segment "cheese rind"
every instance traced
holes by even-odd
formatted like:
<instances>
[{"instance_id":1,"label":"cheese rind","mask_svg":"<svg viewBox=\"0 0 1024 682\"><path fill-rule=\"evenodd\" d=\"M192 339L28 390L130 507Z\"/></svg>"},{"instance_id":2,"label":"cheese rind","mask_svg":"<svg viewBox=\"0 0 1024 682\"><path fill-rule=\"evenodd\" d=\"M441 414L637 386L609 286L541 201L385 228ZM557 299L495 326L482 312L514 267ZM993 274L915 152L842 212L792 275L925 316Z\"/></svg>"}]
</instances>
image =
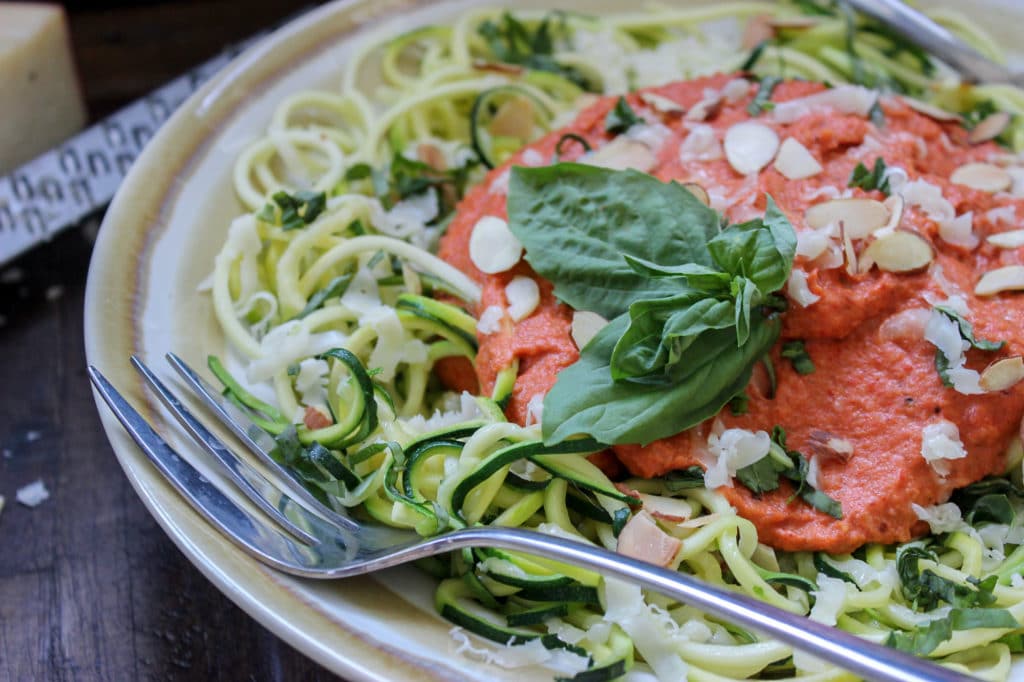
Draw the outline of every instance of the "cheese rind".
<instances>
[{"instance_id":1,"label":"cheese rind","mask_svg":"<svg viewBox=\"0 0 1024 682\"><path fill-rule=\"evenodd\" d=\"M64 10L58 5L0 2L0 174L9 171L59 143L84 126L87 116L81 90L75 70Z\"/></svg>"}]
</instances>

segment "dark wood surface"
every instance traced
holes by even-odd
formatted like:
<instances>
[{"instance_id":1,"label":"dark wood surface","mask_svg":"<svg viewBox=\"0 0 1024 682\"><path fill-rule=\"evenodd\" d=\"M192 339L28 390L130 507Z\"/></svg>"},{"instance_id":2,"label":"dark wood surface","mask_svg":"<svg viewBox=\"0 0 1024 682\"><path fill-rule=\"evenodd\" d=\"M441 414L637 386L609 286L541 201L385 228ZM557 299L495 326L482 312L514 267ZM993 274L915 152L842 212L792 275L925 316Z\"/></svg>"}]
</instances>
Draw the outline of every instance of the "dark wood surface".
<instances>
[{"instance_id":1,"label":"dark wood surface","mask_svg":"<svg viewBox=\"0 0 1024 682\"><path fill-rule=\"evenodd\" d=\"M149 515L126 480L101 430L85 372L82 309L91 242L88 229L71 231L0 270L0 489L7 503L0 515L0 681L70 680L326 680L337 679L272 635L223 596L186 560ZM284 0L195 2L68 3L76 56L93 118L103 115L220 51L224 46L294 13L299 4ZM32 510L15 502L16 489L41 478L52 496Z\"/></svg>"}]
</instances>

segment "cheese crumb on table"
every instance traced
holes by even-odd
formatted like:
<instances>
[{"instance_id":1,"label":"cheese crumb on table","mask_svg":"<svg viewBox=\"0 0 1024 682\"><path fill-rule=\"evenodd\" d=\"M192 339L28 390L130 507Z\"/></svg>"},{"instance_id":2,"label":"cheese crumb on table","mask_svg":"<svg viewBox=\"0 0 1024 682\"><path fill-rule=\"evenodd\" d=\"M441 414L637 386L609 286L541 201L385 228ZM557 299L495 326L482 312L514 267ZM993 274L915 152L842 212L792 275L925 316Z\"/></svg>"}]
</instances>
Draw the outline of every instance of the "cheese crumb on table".
<instances>
[{"instance_id":1,"label":"cheese crumb on table","mask_svg":"<svg viewBox=\"0 0 1024 682\"><path fill-rule=\"evenodd\" d=\"M49 493L41 479L35 481L17 490L16 494L16 498L18 502L28 507L32 508L36 507L49 498Z\"/></svg>"},{"instance_id":2,"label":"cheese crumb on table","mask_svg":"<svg viewBox=\"0 0 1024 682\"><path fill-rule=\"evenodd\" d=\"M59 143L84 126L87 117L82 94L75 70L64 11L59 5L0 2L0 82L3 86L3 115L0 119L0 175L9 171Z\"/></svg>"}]
</instances>

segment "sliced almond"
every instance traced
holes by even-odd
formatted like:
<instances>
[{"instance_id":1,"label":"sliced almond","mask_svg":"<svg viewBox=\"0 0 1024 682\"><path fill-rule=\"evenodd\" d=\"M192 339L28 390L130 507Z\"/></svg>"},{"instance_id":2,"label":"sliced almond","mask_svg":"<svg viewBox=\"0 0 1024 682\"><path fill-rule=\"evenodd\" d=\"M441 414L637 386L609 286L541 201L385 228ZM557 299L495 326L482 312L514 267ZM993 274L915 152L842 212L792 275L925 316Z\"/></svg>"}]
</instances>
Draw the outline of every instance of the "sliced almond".
<instances>
[{"instance_id":1,"label":"sliced almond","mask_svg":"<svg viewBox=\"0 0 1024 682\"><path fill-rule=\"evenodd\" d=\"M647 173L657 165L657 159L649 147L641 142L622 136L615 138L588 158L580 160L591 165L617 170L634 169Z\"/></svg>"},{"instance_id":2,"label":"sliced almond","mask_svg":"<svg viewBox=\"0 0 1024 682\"><path fill-rule=\"evenodd\" d=\"M772 18L771 15L763 14L755 16L749 20L745 27L741 42L744 49L749 50L754 48L760 44L775 37L775 32L773 27L770 22Z\"/></svg>"},{"instance_id":3,"label":"sliced almond","mask_svg":"<svg viewBox=\"0 0 1024 682\"><path fill-rule=\"evenodd\" d=\"M843 255L847 273L852 276L857 275L859 271L857 255L850 234L845 228L844 222L840 221L839 225L840 235L843 251Z\"/></svg>"},{"instance_id":4,"label":"sliced almond","mask_svg":"<svg viewBox=\"0 0 1024 682\"><path fill-rule=\"evenodd\" d=\"M865 198L849 198L832 200L813 205L805 213L805 223L809 228L820 229L830 224L844 223L846 230L852 239L863 239L888 223L890 218L890 211L882 202Z\"/></svg>"},{"instance_id":5,"label":"sliced almond","mask_svg":"<svg viewBox=\"0 0 1024 682\"><path fill-rule=\"evenodd\" d=\"M509 229L506 221L496 216L483 216L474 226L469 242L470 259L480 271L489 274L504 272L520 261L524 247Z\"/></svg>"},{"instance_id":6,"label":"sliced almond","mask_svg":"<svg viewBox=\"0 0 1024 682\"><path fill-rule=\"evenodd\" d=\"M933 119L944 122L960 122L961 118L959 115L940 108L934 105L910 97L900 96L897 98L912 109Z\"/></svg>"},{"instance_id":7,"label":"sliced almond","mask_svg":"<svg viewBox=\"0 0 1024 682\"><path fill-rule=\"evenodd\" d=\"M1018 248L1024 246L1024 229L1020 229L994 234L987 237L987 242L999 248Z\"/></svg>"},{"instance_id":8,"label":"sliced almond","mask_svg":"<svg viewBox=\"0 0 1024 682\"><path fill-rule=\"evenodd\" d=\"M686 120L693 121L704 121L716 115L720 109L723 99L721 92L714 92L712 93L705 93L705 97L691 108L685 116Z\"/></svg>"},{"instance_id":9,"label":"sliced almond","mask_svg":"<svg viewBox=\"0 0 1024 682\"><path fill-rule=\"evenodd\" d=\"M497 136L514 138L525 141L532 138L534 127L534 104L525 97L514 97L502 103L498 108L488 127L491 134Z\"/></svg>"},{"instance_id":10,"label":"sliced almond","mask_svg":"<svg viewBox=\"0 0 1024 682\"><path fill-rule=\"evenodd\" d=\"M878 265L879 269L888 272L900 273L917 271L926 268L934 258L934 251L929 241L918 233L903 229L898 229L872 241L865 250L861 265L870 262Z\"/></svg>"},{"instance_id":11,"label":"sliced almond","mask_svg":"<svg viewBox=\"0 0 1024 682\"><path fill-rule=\"evenodd\" d=\"M748 175L756 173L766 166L774 159L779 148L779 137L772 128L754 121L747 121L733 125L726 133L723 145L726 157L732 168L742 175Z\"/></svg>"},{"instance_id":12,"label":"sliced almond","mask_svg":"<svg viewBox=\"0 0 1024 682\"><path fill-rule=\"evenodd\" d=\"M1002 292L1024 290L1024 265L1011 265L992 270L982 275L975 287L974 293L979 296L991 296Z\"/></svg>"},{"instance_id":13,"label":"sliced almond","mask_svg":"<svg viewBox=\"0 0 1024 682\"><path fill-rule=\"evenodd\" d=\"M854 447L852 443L827 431L816 429L812 429L809 434L808 439L809 448L816 454L825 458L838 459L842 461L847 461L854 451Z\"/></svg>"},{"instance_id":14,"label":"sliced almond","mask_svg":"<svg viewBox=\"0 0 1024 682\"><path fill-rule=\"evenodd\" d=\"M655 110L662 113L673 114L681 114L686 112L685 107L667 97L651 92L644 92L639 94L640 99Z\"/></svg>"},{"instance_id":15,"label":"sliced almond","mask_svg":"<svg viewBox=\"0 0 1024 682\"><path fill-rule=\"evenodd\" d=\"M774 164L776 169L789 180L796 180L803 179L817 175L823 170L821 165L804 145L793 138L787 138L780 146Z\"/></svg>"},{"instance_id":16,"label":"sliced almond","mask_svg":"<svg viewBox=\"0 0 1024 682\"><path fill-rule=\"evenodd\" d=\"M980 375L979 386L987 392L1003 391L1015 385L1024 379L1024 359L1020 356L1016 356L998 360L990 364Z\"/></svg>"},{"instance_id":17,"label":"sliced almond","mask_svg":"<svg viewBox=\"0 0 1024 682\"><path fill-rule=\"evenodd\" d=\"M682 186L692 193L700 202L707 206L710 206L710 197L706 190L701 185L696 183L689 182L682 185Z\"/></svg>"},{"instance_id":18,"label":"sliced almond","mask_svg":"<svg viewBox=\"0 0 1024 682\"><path fill-rule=\"evenodd\" d=\"M687 521L693 514L692 508L685 500L641 493L636 494L642 502L642 509L651 514L654 518L671 523L678 523Z\"/></svg>"},{"instance_id":19,"label":"sliced almond","mask_svg":"<svg viewBox=\"0 0 1024 682\"><path fill-rule=\"evenodd\" d=\"M1000 135L1007 128L1011 121L1012 117L1009 112L999 111L988 116L975 126L968 136L968 140L970 144L977 144L994 139Z\"/></svg>"},{"instance_id":20,"label":"sliced almond","mask_svg":"<svg viewBox=\"0 0 1024 682\"><path fill-rule=\"evenodd\" d=\"M524 71L521 66L500 62L494 62L478 59L473 61L472 65L475 70L486 71L516 75L520 74Z\"/></svg>"},{"instance_id":21,"label":"sliced almond","mask_svg":"<svg viewBox=\"0 0 1024 682\"><path fill-rule=\"evenodd\" d=\"M530 277L518 276L513 278L505 288L505 293L508 304L508 315L515 321L521 321L533 313L539 305L540 299L539 287L536 281Z\"/></svg>"},{"instance_id":22,"label":"sliced almond","mask_svg":"<svg viewBox=\"0 0 1024 682\"><path fill-rule=\"evenodd\" d=\"M571 335L578 349L583 349L597 333L607 325L608 321L600 315L596 313L588 311L574 311L571 326Z\"/></svg>"},{"instance_id":23,"label":"sliced almond","mask_svg":"<svg viewBox=\"0 0 1024 682\"><path fill-rule=\"evenodd\" d=\"M992 164L984 163L969 163L957 168L950 177L950 181L982 192L995 193L1009 189L1013 182L1012 176L1003 168Z\"/></svg>"}]
</instances>

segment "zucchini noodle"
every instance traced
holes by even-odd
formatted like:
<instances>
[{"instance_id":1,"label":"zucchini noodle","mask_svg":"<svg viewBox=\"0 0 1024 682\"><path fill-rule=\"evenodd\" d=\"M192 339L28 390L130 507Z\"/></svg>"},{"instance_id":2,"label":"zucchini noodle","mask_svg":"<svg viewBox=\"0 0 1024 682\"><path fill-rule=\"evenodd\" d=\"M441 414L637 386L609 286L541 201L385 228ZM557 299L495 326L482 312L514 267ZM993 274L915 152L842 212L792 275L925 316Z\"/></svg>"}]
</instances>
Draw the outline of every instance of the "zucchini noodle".
<instances>
[{"instance_id":1,"label":"zucchini noodle","mask_svg":"<svg viewBox=\"0 0 1024 682\"><path fill-rule=\"evenodd\" d=\"M467 13L448 24L363 43L344 68L339 92L297 92L279 104L264 135L238 156L233 184L246 213L235 220L215 261L211 287L215 313L232 349L231 372L214 357L209 366L226 387L226 394L278 439L277 459L296 470L324 503L364 518L428 535L479 523L527 527L616 549L618 534L631 515L632 494L653 496L674 509L658 526L681 542L674 568L863 636L928 655L943 665L992 680L1008 677L1012 653L1024 651L1024 629L974 626L952 606L913 595L920 576L933 576L973 605L1004 609L1019 622L1024 616L1024 507L1012 497L1013 522L949 523L944 531L901 546L868 545L851 556L780 552L759 543L754 526L693 474L614 483L585 458L601 447L587 438L544 447L538 427L508 423L501 410L518 373L518 364L502 370L492 397L447 392L433 371L443 359L476 359L476 322L461 306L479 302L480 287L431 252L465 189L524 145L573 118L593 96L741 68L763 75L863 84L912 96L966 115L986 103L1014 116L999 140L1013 151L1024 148L1024 91L1008 85L963 86L952 72L865 19L807 0L787 4L737 3L592 17L567 12L506 14L496 8ZM439 578L435 602L441 616L487 640L546 651L557 674L593 681L616 678L631 670L704 681L749 678L839 680L851 677L782 645L663 598L577 568L510 552L480 548L422 562L422 568ZM994 40L958 12L941 11L934 18L992 58L1002 59ZM807 20L780 22L773 38L756 46L741 44L745 23L763 16ZM965 620L932 643L922 643L935 620ZM1021 484L1019 447L1008 480Z\"/></svg>"}]
</instances>

